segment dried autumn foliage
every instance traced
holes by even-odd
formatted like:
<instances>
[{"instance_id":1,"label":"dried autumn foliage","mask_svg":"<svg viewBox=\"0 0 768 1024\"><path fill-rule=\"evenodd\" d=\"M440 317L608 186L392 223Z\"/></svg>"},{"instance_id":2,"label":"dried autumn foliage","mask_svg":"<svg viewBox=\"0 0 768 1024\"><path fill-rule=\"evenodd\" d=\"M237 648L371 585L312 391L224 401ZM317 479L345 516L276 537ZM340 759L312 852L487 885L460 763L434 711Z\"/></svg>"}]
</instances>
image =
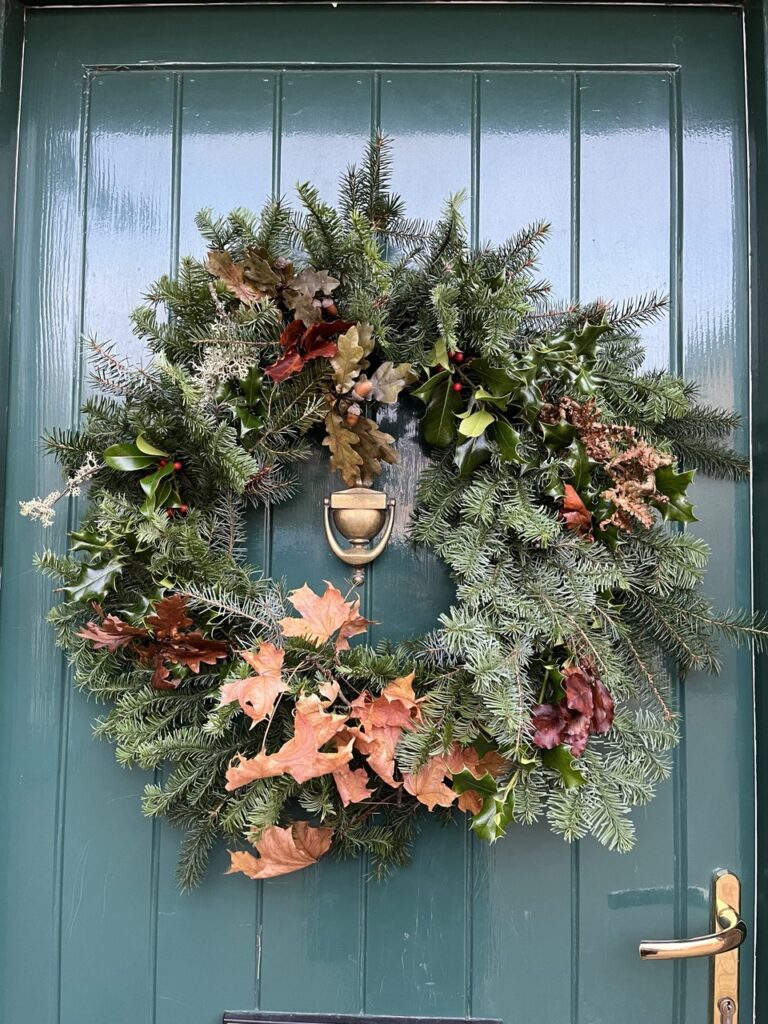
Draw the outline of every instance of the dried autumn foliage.
<instances>
[{"instance_id":1,"label":"dried autumn foliage","mask_svg":"<svg viewBox=\"0 0 768 1024\"><path fill-rule=\"evenodd\" d=\"M316 694L297 698L294 720L294 736L272 754L261 751L252 758L242 757L230 765L226 773L226 790L232 791L254 780L287 774L300 783L338 770L352 759L352 749L353 743L351 739L334 752L323 752L319 750L345 727L346 715L327 713L320 698Z\"/></svg>"},{"instance_id":2,"label":"dried autumn foliage","mask_svg":"<svg viewBox=\"0 0 768 1024\"><path fill-rule=\"evenodd\" d=\"M187 602L185 596L176 594L162 599L157 603L154 613L145 617L146 627L134 627L114 615L104 616L101 622L91 621L75 635L93 643L95 648L108 650L112 653L122 648L134 646L142 663L153 665L152 686L157 689L175 689L182 681L171 676L171 665L182 665L195 674L199 673L201 664L212 665L229 655L229 646L226 642L205 637L201 632L187 629L194 623L186 614ZM101 607L94 604L95 611L103 615Z\"/></svg>"},{"instance_id":3,"label":"dried autumn foliage","mask_svg":"<svg viewBox=\"0 0 768 1024\"><path fill-rule=\"evenodd\" d=\"M494 751L481 756L473 746L463 747L455 742L449 753L432 756L419 771L412 775L405 775L403 782L404 788L431 811L437 806L449 807L456 800L460 810L476 814L482 806L482 797L472 789L459 794L445 784L455 775L466 770L479 780L487 773L495 778L502 774L507 767L507 761Z\"/></svg>"},{"instance_id":4,"label":"dried autumn foliage","mask_svg":"<svg viewBox=\"0 0 768 1024\"><path fill-rule=\"evenodd\" d=\"M337 651L349 649L349 638L365 631L370 622L359 614L359 598L353 602L346 602L340 591L326 580L326 592L321 596L315 594L306 584L289 595L291 602L300 616L283 618L279 624L285 637L300 637L318 646L328 642L335 636L334 646Z\"/></svg>"},{"instance_id":5,"label":"dried autumn foliage","mask_svg":"<svg viewBox=\"0 0 768 1024\"><path fill-rule=\"evenodd\" d=\"M257 651L241 652L241 656L254 670L254 675L227 683L222 687L220 703L221 706L238 701L244 713L252 719L254 725L272 714L276 698L288 688L282 677L282 668L285 654L283 650L270 643L262 643Z\"/></svg>"},{"instance_id":6,"label":"dried autumn foliage","mask_svg":"<svg viewBox=\"0 0 768 1024\"><path fill-rule=\"evenodd\" d=\"M575 489L571 484L565 484L562 506L562 516L568 529L580 535L585 539L592 540L592 515Z\"/></svg>"},{"instance_id":7,"label":"dried autumn foliage","mask_svg":"<svg viewBox=\"0 0 768 1024\"><path fill-rule=\"evenodd\" d=\"M580 663L564 669L562 683L565 695L557 704L547 703L537 705L533 710L532 723L534 728L533 743L541 749L552 749L558 746L567 746L574 757L579 757L585 750L589 736L593 734L605 734L610 730L614 717L614 702L609 692L597 674L594 664L591 659L585 658Z\"/></svg>"},{"instance_id":8,"label":"dried autumn foliage","mask_svg":"<svg viewBox=\"0 0 768 1024\"><path fill-rule=\"evenodd\" d=\"M281 382L302 369L308 361L319 358L331 358L337 354L337 338L354 325L350 322L339 320L320 322L307 326L301 319L295 319L283 330L279 341L284 354L264 372L276 382Z\"/></svg>"},{"instance_id":9,"label":"dried autumn foliage","mask_svg":"<svg viewBox=\"0 0 768 1024\"><path fill-rule=\"evenodd\" d=\"M242 872L252 879L262 879L290 873L311 866L330 849L333 832L331 828L313 827L305 822L297 822L284 828L272 826L265 829L261 837L254 845L259 854L258 858L245 851L230 851L231 864L227 874Z\"/></svg>"}]
</instances>

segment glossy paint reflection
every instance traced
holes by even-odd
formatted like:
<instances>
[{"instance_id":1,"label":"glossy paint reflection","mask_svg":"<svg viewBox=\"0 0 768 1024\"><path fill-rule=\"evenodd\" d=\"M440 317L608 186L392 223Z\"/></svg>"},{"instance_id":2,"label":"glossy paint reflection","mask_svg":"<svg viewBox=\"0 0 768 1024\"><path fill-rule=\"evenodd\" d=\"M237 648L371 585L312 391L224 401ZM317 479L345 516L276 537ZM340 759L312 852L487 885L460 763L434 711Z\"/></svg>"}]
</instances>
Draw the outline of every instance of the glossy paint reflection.
<instances>
[{"instance_id":1,"label":"glossy paint reflection","mask_svg":"<svg viewBox=\"0 0 768 1024\"><path fill-rule=\"evenodd\" d=\"M133 357L140 354L125 319L151 278L174 267L181 253L200 251L192 218L199 207L258 206L269 192L289 194L296 180L312 180L330 198L339 175L379 127L393 138L396 185L414 215L436 217L446 195L463 189L472 237L498 241L534 218L553 222L541 268L562 300L658 289L670 293L669 316L647 332L650 364L684 368L702 380L705 399L747 410L747 321L744 120L738 14L730 11L584 9L549 11L493 4L484 9L427 5L383 17L382 10L273 7L30 13L22 129L0 665L5 679L24 681L0 693L0 791L16 837L0 836L4 949L0 1017L72 1024L108 1011L113 1024L214 1024L226 1008L502 1017L509 1024L530 1020L694 1024L706 1018L706 965L642 965L635 955L639 938L701 932L712 870L725 865L741 874L749 907L752 858L750 665L746 655L725 654L722 678L693 680L685 690L687 739L657 800L636 815L638 850L621 858L587 842L571 849L539 823L490 848L470 840L463 824L426 823L411 865L383 884L371 880L366 862L324 862L303 874L254 885L243 877L223 878L227 854L218 848L205 887L188 897L177 893L172 875L179 835L164 824L153 828L137 814L143 774L118 770L108 746L90 741L92 706L73 693L44 621L50 590L29 568L32 551L47 542L64 547L66 521L47 538L14 515L18 499L53 486L53 469L16 453L33 451L43 425L68 423L80 391L79 333L93 330ZM407 539L417 476L426 461L415 424L419 406L407 403L380 416L398 440L402 463L381 478L399 504L393 540L370 572L363 599L375 639L397 639L430 629L454 593L443 565ZM337 484L320 449L301 471L302 495L270 516L254 517L249 546L253 561L293 586L330 580L343 587L346 569L330 554L322 533L322 498ZM745 487L701 482L695 496L706 513L701 531L717 544L709 590L724 607L749 603L748 498ZM749 956L745 954L742 1013L748 1015Z\"/></svg>"}]
</instances>

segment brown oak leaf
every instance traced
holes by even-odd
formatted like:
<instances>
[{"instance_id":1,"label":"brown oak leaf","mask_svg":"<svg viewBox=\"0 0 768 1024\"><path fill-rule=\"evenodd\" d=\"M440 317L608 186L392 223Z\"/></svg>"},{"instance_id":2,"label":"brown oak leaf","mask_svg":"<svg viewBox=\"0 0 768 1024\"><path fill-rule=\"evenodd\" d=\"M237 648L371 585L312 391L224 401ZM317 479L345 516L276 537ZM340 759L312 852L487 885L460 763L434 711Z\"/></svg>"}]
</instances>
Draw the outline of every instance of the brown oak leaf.
<instances>
[{"instance_id":1,"label":"brown oak leaf","mask_svg":"<svg viewBox=\"0 0 768 1024\"><path fill-rule=\"evenodd\" d=\"M132 627L115 616L107 616L101 624L90 622L78 635L93 642L98 647L107 647L113 650L133 645L142 663L154 666L151 684L156 689L175 689L181 681L171 677L170 664L182 665L199 674L201 664L212 665L230 654L227 642L208 638L198 631L186 631L193 621L186 614L187 598L177 594L162 599L157 603L154 613L146 617L147 628ZM120 642L110 648L106 637L113 637L119 633ZM123 639L130 629L130 637Z\"/></svg>"},{"instance_id":2,"label":"brown oak leaf","mask_svg":"<svg viewBox=\"0 0 768 1024\"><path fill-rule=\"evenodd\" d=\"M244 303L251 304L263 297L264 293L244 277L244 265L233 261L231 255L224 250L213 249L208 253L207 268L212 275L221 280L232 293Z\"/></svg>"},{"instance_id":3,"label":"brown oak leaf","mask_svg":"<svg viewBox=\"0 0 768 1024\"><path fill-rule=\"evenodd\" d=\"M396 366L389 360L380 365L370 378L371 388L370 397L379 402L390 404L396 402L400 393L405 386L415 382L418 378L410 363L401 363Z\"/></svg>"},{"instance_id":4,"label":"brown oak leaf","mask_svg":"<svg viewBox=\"0 0 768 1024\"><path fill-rule=\"evenodd\" d=\"M301 637L318 646L328 642L336 634L335 647L337 651L349 649L349 638L365 631L370 622L359 614L360 599L350 602L345 601L340 591L326 580L326 592L321 596L317 595L306 584L289 595L291 602L300 616L283 618L279 623L285 637Z\"/></svg>"},{"instance_id":5,"label":"brown oak leaf","mask_svg":"<svg viewBox=\"0 0 768 1024\"><path fill-rule=\"evenodd\" d=\"M270 643L262 643L257 651L241 652L241 657L255 670L255 675L227 683L221 689L220 707L237 700L245 714L253 720L253 725L271 715L273 711L276 698L288 688L282 678L282 667L284 659L284 651Z\"/></svg>"},{"instance_id":6,"label":"brown oak leaf","mask_svg":"<svg viewBox=\"0 0 768 1024\"><path fill-rule=\"evenodd\" d=\"M360 417L351 427L352 433L357 436L358 440L354 450L360 460L357 480L365 486L370 486L376 476L380 475L382 468L382 462L395 465L398 461L398 455L394 447L394 437L380 430L374 421L364 416ZM354 486L340 469L343 480L350 486Z\"/></svg>"},{"instance_id":7,"label":"brown oak leaf","mask_svg":"<svg viewBox=\"0 0 768 1024\"><path fill-rule=\"evenodd\" d=\"M254 780L288 774L300 783L338 770L352 759L353 738L340 748L330 754L319 750L344 728L347 716L327 713L320 696L314 695L297 698L294 722L294 736L273 754L261 752L252 758L239 757L238 764L231 763L226 773L226 790L232 791Z\"/></svg>"},{"instance_id":8,"label":"brown oak leaf","mask_svg":"<svg viewBox=\"0 0 768 1024\"><path fill-rule=\"evenodd\" d=\"M324 827L316 828L305 822L297 822L284 828L275 825L267 827L254 845L259 854L258 858L246 851L230 851L231 864L227 874L242 872L253 879L274 877L303 869L317 862L330 848L334 830Z\"/></svg>"},{"instance_id":9,"label":"brown oak leaf","mask_svg":"<svg viewBox=\"0 0 768 1024\"><path fill-rule=\"evenodd\" d=\"M580 663L563 668L563 687L566 694L558 704L544 703L533 708L532 723L534 729L533 743L540 748L549 749L562 745L567 746L575 757L580 756L586 748L590 734L604 734L609 731L614 719L614 702L608 690L598 676L591 658L584 658Z\"/></svg>"},{"instance_id":10,"label":"brown oak leaf","mask_svg":"<svg viewBox=\"0 0 768 1024\"><path fill-rule=\"evenodd\" d=\"M326 271L317 271L309 266L296 275L290 278L283 292L283 300L288 308L292 310L297 318L308 324L320 321L324 310L328 310L331 315L335 315L336 309L331 293L341 284Z\"/></svg>"},{"instance_id":11,"label":"brown oak leaf","mask_svg":"<svg viewBox=\"0 0 768 1024\"><path fill-rule=\"evenodd\" d=\"M112 653L130 644L138 637L143 637L147 635L145 629L132 626L115 615L110 614L104 617L101 623L92 621L75 634L83 639L91 641L96 649L106 649Z\"/></svg>"}]
</instances>

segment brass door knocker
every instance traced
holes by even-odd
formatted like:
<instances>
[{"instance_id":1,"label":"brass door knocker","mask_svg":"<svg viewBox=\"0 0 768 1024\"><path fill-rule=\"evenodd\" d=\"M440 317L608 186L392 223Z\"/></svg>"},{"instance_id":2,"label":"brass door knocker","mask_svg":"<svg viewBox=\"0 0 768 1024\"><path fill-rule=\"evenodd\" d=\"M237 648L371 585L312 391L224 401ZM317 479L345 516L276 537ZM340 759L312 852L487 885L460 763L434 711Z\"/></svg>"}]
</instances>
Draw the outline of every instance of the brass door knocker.
<instances>
[{"instance_id":1,"label":"brass door knocker","mask_svg":"<svg viewBox=\"0 0 768 1024\"><path fill-rule=\"evenodd\" d=\"M329 545L336 556L344 562L355 567L352 576L353 585L360 586L364 581L364 566L377 558L385 548L391 536L394 520L395 498L388 499L384 492L360 486L335 492L324 499L324 518L325 530ZM350 543L349 548L343 548L336 538L331 523L331 512L335 527ZM368 547L369 543L383 530L382 536L374 547Z\"/></svg>"}]
</instances>

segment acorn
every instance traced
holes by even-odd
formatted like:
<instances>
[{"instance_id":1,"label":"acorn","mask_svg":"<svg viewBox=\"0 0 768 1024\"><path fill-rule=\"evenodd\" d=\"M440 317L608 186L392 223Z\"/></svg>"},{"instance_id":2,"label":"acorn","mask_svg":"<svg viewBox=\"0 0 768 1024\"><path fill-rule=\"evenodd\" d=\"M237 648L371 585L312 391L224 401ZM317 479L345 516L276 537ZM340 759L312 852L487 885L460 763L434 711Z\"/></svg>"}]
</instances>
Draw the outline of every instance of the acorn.
<instances>
[{"instance_id":1,"label":"acorn","mask_svg":"<svg viewBox=\"0 0 768 1024\"><path fill-rule=\"evenodd\" d=\"M367 399L374 387L372 381L365 379L358 382L353 389L353 394L362 400Z\"/></svg>"},{"instance_id":2,"label":"acorn","mask_svg":"<svg viewBox=\"0 0 768 1024\"><path fill-rule=\"evenodd\" d=\"M362 411L359 405L354 403L349 406L345 418L346 425L353 428L359 421Z\"/></svg>"}]
</instances>

